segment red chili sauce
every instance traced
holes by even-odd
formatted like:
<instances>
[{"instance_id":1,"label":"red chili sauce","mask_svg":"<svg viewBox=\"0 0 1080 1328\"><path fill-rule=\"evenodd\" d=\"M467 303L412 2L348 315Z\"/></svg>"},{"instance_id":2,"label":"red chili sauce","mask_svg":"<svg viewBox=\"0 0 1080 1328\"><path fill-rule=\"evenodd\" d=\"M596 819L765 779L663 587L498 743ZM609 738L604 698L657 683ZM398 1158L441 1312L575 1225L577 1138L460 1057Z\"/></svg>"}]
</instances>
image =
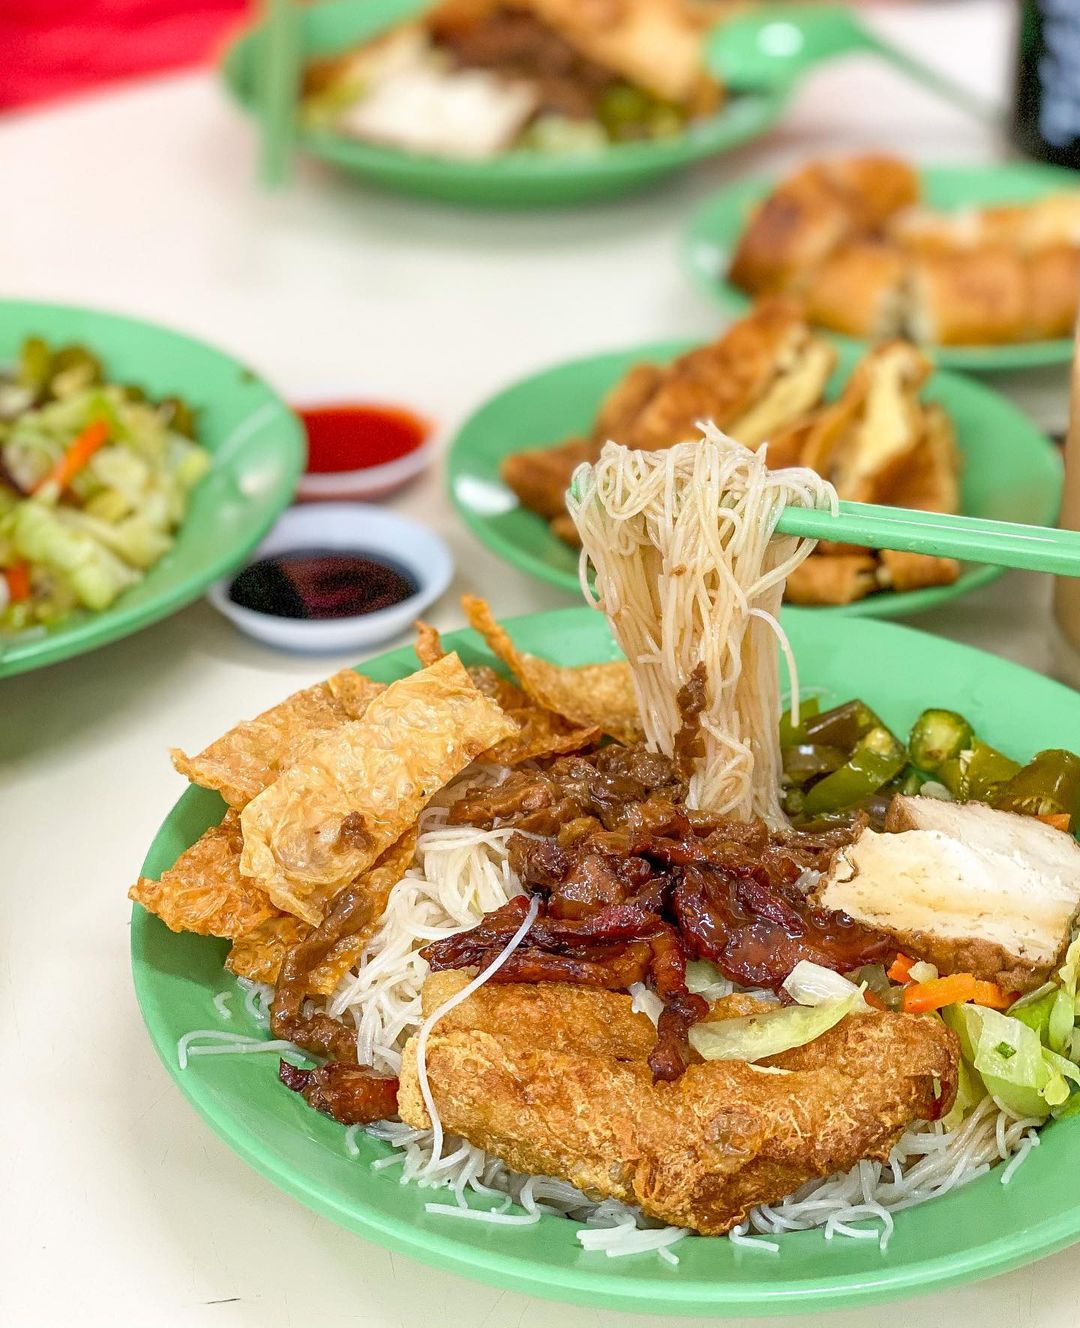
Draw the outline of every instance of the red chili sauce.
<instances>
[{"instance_id":1,"label":"red chili sauce","mask_svg":"<svg viewBox=\"0 0 1080 1328\"><path fill-rule=\"evenodd\" d=\"M417 592L417 584L407 572L387 562L360 553L331 549L295 550L262 559L241 570L229 587L229 599L242 607L271 616L305 619L334 619L357 616L381 610L403 601Z\"/></svg>"},{"instance_id":2,"label":"red chili sauce","mask_svg":"<svg viewBox=\"0 0 1080 1328\"><path fill-rule=\"evenodd\" d=\"M301 408L297 412L306 429L308 442L308 472L314 474L340 473L369 468L396 460L415 450L427 437L431 426L406 409L388 406L343 403Z\"/></svg>"}]
</instances>

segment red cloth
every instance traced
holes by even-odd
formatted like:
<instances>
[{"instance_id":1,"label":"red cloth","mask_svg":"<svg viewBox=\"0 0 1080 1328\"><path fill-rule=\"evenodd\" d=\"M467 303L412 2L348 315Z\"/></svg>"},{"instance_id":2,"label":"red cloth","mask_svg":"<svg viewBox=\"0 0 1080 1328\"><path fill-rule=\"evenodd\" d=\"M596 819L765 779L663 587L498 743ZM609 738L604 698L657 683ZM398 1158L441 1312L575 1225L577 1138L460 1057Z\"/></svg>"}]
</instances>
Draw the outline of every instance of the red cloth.
<instances>
[{"instance_id":1,"label":"red cloth","mask_svg":"<svg viewBox=\"0 0 1080 1328\"><path fill-rule=\"evenodd\" d=\"M0 0L0 108L10 108L75 93L105 82L199 63L212 57L228 31L244 17L250 7L246 0Z\"/></svg>"}]
</instances>

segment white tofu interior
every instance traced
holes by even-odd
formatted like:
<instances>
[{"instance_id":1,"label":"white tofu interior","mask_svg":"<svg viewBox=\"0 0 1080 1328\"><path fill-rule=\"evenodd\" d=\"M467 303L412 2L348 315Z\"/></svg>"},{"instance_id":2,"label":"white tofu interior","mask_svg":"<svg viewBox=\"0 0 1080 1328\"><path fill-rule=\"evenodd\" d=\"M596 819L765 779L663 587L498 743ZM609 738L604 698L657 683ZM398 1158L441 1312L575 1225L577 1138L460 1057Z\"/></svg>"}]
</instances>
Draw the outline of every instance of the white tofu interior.
<instances>
[{"instance_id":1,"label":"white tofu interior","mask_svg":"<svg viewBox=\"0 0 1080 1328\"><path fill-rule=\"evenodd\" d=\"M891 933L925 932L946 940L974 939L996 944L1029 965L1051 964L1066 939L1080 903L1080 847L1072 837L1035 820L975 804L958 805L927 798L903 798L904 822L917 827L886 834L865 829L856 842L838 854L819 896L822 903Z\"/></svg>"}]
</instances>

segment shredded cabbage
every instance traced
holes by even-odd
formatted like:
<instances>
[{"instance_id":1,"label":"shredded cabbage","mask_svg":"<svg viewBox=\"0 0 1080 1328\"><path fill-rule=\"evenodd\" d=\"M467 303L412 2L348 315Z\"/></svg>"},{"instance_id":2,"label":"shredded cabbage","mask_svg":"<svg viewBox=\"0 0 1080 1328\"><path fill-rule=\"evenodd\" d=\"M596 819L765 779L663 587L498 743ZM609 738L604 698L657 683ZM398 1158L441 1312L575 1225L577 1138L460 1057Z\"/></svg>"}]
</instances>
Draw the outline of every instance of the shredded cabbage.
<instances>
[{"instance_id":1,"label":"shredded cabbage","mask_svg":"<svg viewBox=\"0 0 1080 1328\"><path fill-rule=\"evenodd\" d=\"M835 971L802 959L792 970L783 984L784 988L795 1001L804 1006L815 1006L843 1000L854 1000L854 1008L870 1009L863 996L863 989Z\"/></svg>"},{"instance_id":2,"label":"shredded cabbage","mask_svg":"<svg viewBox=\"0 0 1080 1328\"><path fill-rule=\"evenodd\" d=\"M736 1060L750 1063L811 1042L837 1024L847 1015L865 1007L861 990L850 983L851 995L817 1004L781 1007L750 1016L696 1024L689 1031L690 1044L705 1060Z\"/></svg>"},{"instance_id":3,"label":"shredded cabbage","mask_svg":"<svg viewBox=\"0 0 1080 1328\"><path fill-rule=\"evenodd\" d=\"M988 1091L1005 1107L1019 1116L1045 1117L1068 1100L1070 1094L1069 1081L1080 1085L1080 1069L1071 1061L1044 1046L1038 1032L1022 1020L989 1008L970 1004L956 1004L943 1010L944 1020L958 1035L965 1060L977 1073Z\"/></svg>"},{"instance_id":4,"label":"shredded cabbage","mask_svg":"<svg viewBox=\"0 0 1080 1328\"><path fill-rule=\"evenodd\" d=\"M691 993L702 995L706 1000L711 1002L731 994L734 985L722 975L715 965L708 961L694 960L686 963L686 986Z\"/></svg>"},{"instance_id":5,"label":"shredded cabbage","mask_svg":"<svg viewBox=\"0 0 1080 1328\"><path fill-rule=\"evenodd\" d=\"M28 576L29 593L0 605L0 630L8 633L58 622L78 607L102 611L136 582L171 548L174 532L186 515L190 492L210 467L210 455L181 430L191 430L191 411L171 398L156 405L137 389L100 382L100 364L84 347L51 350L41 342L38 357L52 376L34 388L20 410L6 413L0 424L0 476L5 471L13 483L0 480L0 570L22 568ZM65 478L62 498L56 485L41 485L88 426L104 421L108 438Z\"/></svg>"}]
</instances>

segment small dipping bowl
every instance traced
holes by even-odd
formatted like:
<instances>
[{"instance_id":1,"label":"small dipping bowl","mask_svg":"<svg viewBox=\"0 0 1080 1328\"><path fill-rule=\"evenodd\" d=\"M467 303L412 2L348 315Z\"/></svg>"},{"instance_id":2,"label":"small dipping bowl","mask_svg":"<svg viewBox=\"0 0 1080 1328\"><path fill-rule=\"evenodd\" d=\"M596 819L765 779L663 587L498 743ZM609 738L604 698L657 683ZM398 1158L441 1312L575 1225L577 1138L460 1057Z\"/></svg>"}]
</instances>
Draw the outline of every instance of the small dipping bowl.
<instances>
[{"instance_id":1,"label":"small dipping bowl","mask_svg":"<svg viewBox=\"0 0 1080 1328\"><path fill-rule=\"evenodd\" d=\"M433 454L432 425L406 408L382 404L338 402L294 408L306 431L308 442L308 463L297 489L298 502L372 500L383 498L408 483L429 465Z\"/></svg>"},{"instance_id":2,"label":"small dipping bowl","mask_svg":"<svg viewBox=\"0 0 1080 1328\"><path fill-rule=\"evenodd\" d=\"M453 571L453 560L445 542L427 527L379 507L360 503L322 503L288 509L242 568L212 585L207 595L212 605L247 635L264 644L289 651L328 654L369 649L407 630L424 610L447 590ZM293 617L252 609L232 600L230 590L247 569L273 557L317 552L367 558L401 574L416 587L414 593L386 607L345 617Z\"/></svg>"}]
</instances>

